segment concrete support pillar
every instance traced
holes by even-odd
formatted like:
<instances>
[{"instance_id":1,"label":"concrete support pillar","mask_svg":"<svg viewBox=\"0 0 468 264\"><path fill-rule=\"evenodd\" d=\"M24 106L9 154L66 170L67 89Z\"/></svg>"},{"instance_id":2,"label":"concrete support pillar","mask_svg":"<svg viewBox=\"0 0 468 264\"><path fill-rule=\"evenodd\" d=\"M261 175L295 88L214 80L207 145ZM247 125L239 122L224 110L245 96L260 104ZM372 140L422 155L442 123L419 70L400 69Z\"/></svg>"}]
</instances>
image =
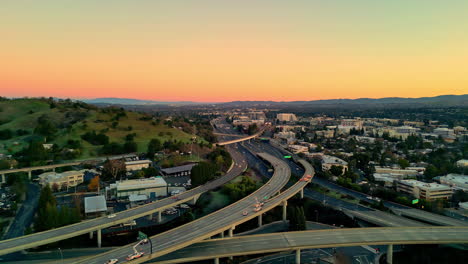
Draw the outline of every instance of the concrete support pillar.
<instances>
[{"instance_id":1,"label":"concrete support pillar","mask_svg":"<svg viewBox=\"0 0 468 264\"><path fill-rule=\"evenodd\" d=\"M32 176L32 171L28 171L28 177L30 181Z\"/></svg>"},{"instance_id":2,"label":"concrete support pillar","mask_svg":"<svg viewBox=\"0 0 468 264\"><path fill-rule=\"evenodd\" d=\"M300 191L300 198L303 199L304 197L304 191L303 187Z\"/></svg>"},{"instance_id":3,"label":"concrete support pillar","mask_svg":"<svg viewBox=\"0 0 468 264\"><path fill-rule=\"evenodd\" d=\"M214 260L214 264L219 264L220 263L219 258L215 258Z\"/></svg>"},{"instance_id":4,"label":"concrete support pillar","mask_svg":"<svg viewBox=\"0 0 468 264\"><path fill-rule=\"evenodd\" d=\"M393 245L388 245L387 250L387 264L392 264L393 262Z\"/></svg>"},{"instance_id":5,"label":"concrete support pillar","mask_svg":"<svg viewBox=\"0 0 468 264\"><path fill-rule=\"evenodd\" d=\"M262 215L261 213L258 217L258 226L261 227L262 225Z\"/></svg>"},{"instance_id":6,"label":"concrete support pillar","mask_svg":"<svg viewBox=\"0 0 468 264\"><path fill-rule=\"evenodd\" d=\"M159 210L157 218L157 222L160 223L162 222L162 212L160 211Z\"/></svg>"},{"instance_id":7,"label":"concrete support pillar","mask_svg":"<svg viewBox=\"0 0 468 264\"><path fill-rule=\"evenodd\" d=\"M296 264L300 264L301 262L301 250L299 249L297 249L295 253L296 253L295 256L295 262Z\"/></svg>"},{"instance_id":8,"label":"concrete support pillar","mask_svg":"<svg viewBox=\"0 0 468 264\"><path fill-rule=\"evenodd\" d=\"M5 174L1 174L2 182L2 183L6 183L6 179Z\"/></svg>"},{"instance_id":9,"label":"concrete support pillar","mask_svg":"<svg viewBox=\"0 0 468 264\"><path fill-rule=\"evenodd\" d=\"M233 231L235 228L235 226L234 226L230 228L229 227L228 233L228 237L233 237Z\"/></svg>"},{"instance_id":10,"label":"concrete support pillar","mask_svg":"<svg viewBox=\"0 0 468 264\"><path fill-rule=\"evenodd\" d=\"M52 168L52 171L55 172L56 168L54 168L56 167Z\"/></svg>"},{"instance_id":11,"label":"concrete support pillar","mask_svg":"<svg viewBox=\"0 0 468 264\"><path fill-rule=\"evenodd\" d=\"M282 218L283 222L286 222L287 220L287 202L286 200L282 202Z\"/></svg>"},{"instance_id":12,"label":"concrete support pillar","mask_svg":"<svg viewBox=\"0 0 468 264\"><path fill-rule=\"evenodd\" d=\"M220 233L220 237L223 238L224 238L224 231Z\"/></svg>"},{"instance_id":13,"label":"concrete support pillar","mask_svg":"<svg viewBox=\"0 0 468 264\"><path fill-rule=\"evenodd\" d=\"M149 214L148 216L148 220L150 220L150 222L153 218L153 214Z\"/></svg>"},{"instance_id":14,"label":"concrete support pillar","mask_svg":"<svg viewBox=\"0 0 468 264\"><path fill-rule=\"evenodd\" d=\"M98 229L97 232L97 244L98 248L101 248L102 242L101 229Z\"/></svg>"},{"instance_id":15,"label":"concrete support pillar","mask_svg":"<svg viewBox=\"0 0 468 264\"><path fill-rule=\"evenodd\" d=\"M93 239L94 231L91 231L89 234L89 239Z\"/></svg>"}]
</instances>

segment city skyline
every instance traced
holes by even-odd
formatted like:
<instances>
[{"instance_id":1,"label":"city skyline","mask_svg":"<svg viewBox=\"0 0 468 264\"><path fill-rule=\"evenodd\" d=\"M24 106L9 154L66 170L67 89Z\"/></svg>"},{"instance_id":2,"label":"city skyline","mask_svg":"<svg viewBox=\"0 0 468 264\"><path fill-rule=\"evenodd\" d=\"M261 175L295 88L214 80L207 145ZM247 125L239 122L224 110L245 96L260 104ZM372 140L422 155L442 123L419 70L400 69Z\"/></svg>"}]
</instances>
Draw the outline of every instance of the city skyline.
<instances>
[{"instance_id":1,"label":"city skyline","mask_svg":"<svg viewBox=\"0 0 468 264\"><path fill-rule=\"evenodd\" d=\"M464 66L468 57L468 20L463 12L468 6L465 1L454 1L449 5L435 1L425 1L424 5L404 1L380 2L365 0L342 3L338 1L297 1L285 3L274 1L257 1L249 4L212 1L174 1L162 3L151 1L140 1L137 6L131 1L101 2L83 1L71 3L51 1L14 1L2 3L0 32L3 36L0 66L0 95L9 97L38 96L69 98L88 98L111 97L166 101L220 102L243 100L301 101L344 98L425 97L449 94L468 94L468 78Z\"/></svg>"}]
</instances>

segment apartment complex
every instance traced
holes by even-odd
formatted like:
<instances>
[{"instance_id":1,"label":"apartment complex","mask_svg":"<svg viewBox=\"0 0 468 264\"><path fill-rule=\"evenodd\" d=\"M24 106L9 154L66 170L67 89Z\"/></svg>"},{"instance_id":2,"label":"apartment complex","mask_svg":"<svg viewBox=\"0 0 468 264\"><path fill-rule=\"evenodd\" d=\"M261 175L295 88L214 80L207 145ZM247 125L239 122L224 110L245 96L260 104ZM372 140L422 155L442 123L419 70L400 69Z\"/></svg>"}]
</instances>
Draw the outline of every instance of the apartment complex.
<instances>
[{"instance_id":1,"label":"apartment complex","mask_svg":"<svg viewBox=\"0 0 468 264\"><path fill-rule=\"evenodd\" d=\"M50 172L43 173L39 175L39 183L43 186L48 185L52 187L56 186L59 189L65 189L69 187L73 187L83 182L83 177L86 170L82 170L78 171L67 171L62 173Z\"/></svg>"},{"instance_id":2,"label":"apartment complex","mask_svg":"<svg viewBox=\"0 0 468 264\"><path fill-rule=\"evenodd\" d=\"M277 119L281 122L285 121L288 122L293 122L298 120L295 114L289 113L279 113L281 114L277 114Z\"/></svg>"}]
</instances>

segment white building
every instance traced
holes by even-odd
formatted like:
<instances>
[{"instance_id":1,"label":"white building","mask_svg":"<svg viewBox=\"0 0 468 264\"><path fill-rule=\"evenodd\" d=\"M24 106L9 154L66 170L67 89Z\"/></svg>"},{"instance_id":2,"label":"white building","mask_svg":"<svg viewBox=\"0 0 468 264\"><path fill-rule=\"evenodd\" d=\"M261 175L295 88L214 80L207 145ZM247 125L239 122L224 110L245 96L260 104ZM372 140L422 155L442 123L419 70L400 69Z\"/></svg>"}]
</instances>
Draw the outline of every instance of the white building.
<instances>
[{"instance_id":1,"label":"white building","mask_svg":"<svg viewBox=\"0 0 468 264\"><path fill-rule=\"evenodd\" d=\"M46 172L39 175L39 182L42 186L49 185L50 187L57 186L59 190L65 189L69 187L73 187L83 182L83 178L84 174L87 170L81 170L79 171L68 171L60 173L52 172Z\"/></svg>"},{"instance_id":2,"label":"white building","mask_svg":"<svg viewBox=\"0 0 468 264\"><path fill-rule=\"evenodd\" d=\"M390 174L397 175L401 175L406 177L417 176L423 173L423 170L411 169L410 168L404 169L398 169L387 167L385 167L375 166L375 173L384 174Z\"/></svg>"},{"instance_id":3,"label":"white building","mask_svg":"<svg viewBox=\"0 0 468 264\"><path fill-rule=\"evenodd\" d=\"M297 145L290 145L288 146L289 150L291 150L294 154L303 153L307 153L309 149L307 146Z\"/></svg>"},{"instance_id":4,"label":"white building","mask_svg":"<svg viewBox=\"0 0 468 264\"><path fill-rule=\"evenodd\" d=\"M165 180L161 177L151 177L151 178L120 181L114 183L105 189L109 196L119 198L126 198L133 194L138 195L146 195L151 198L162 196L167 196L167 184Z\"/></svg>"},{"instance_id":5,"label":"white building","mask_svg":"<svg viewBox=\"0 0 468 264\"><path fill-rule=\"evenodd\" d=\"M457 167L466 168L468 168L468 160L464 159L457 161L456 164Z\"/></svg>"},{"instance_id":6,"label":"white building","mask_svg":"<svg viewBox=\"0 0 468 264\"><path fill-rule=\"evenodd\" d=\"M434 183L428 183L422 182L415 180L395 180L396 186L396 191L404 193L409 194L419 199L424 199L429 201L437 199L449 199L453 193L452 188L445 185Z\"/></svg>"},{"instance_id":7,"label":"white building","mask_svg":"<svg viewBox=\"0 0 468 264\"><path fill-rule=\"evenodd\" d=\"M98 216L106 213L107 211L107 206L105 197L102 195L98 195L100 196L86 197L84 199L84 203L85 215L89 216L90 215L94 215Z\"/></svg>"},{"instance_id":8,"label":"white building","mask_svg":"<svg viewBox=\"0 0 468 264\"><path fill-rule=\"evenodd\" d=\"M468 175L453 174L449 174L445 176L441 176L436 178L440 183L451 187L455 189L459 189L464 191L468 191Z\"/></svg>"},{"instance_id":9,"label":"white building","mask_svg":"<svg viewBox=\"0 0 468 264\"><path fill-rule=\"evenodd\" d=\"M277 119L281 122L285 121L288 122L293 122L298 120L295 114L289 113L279 113L281 114L277 114Z\"/></svg>"}]
</instances>

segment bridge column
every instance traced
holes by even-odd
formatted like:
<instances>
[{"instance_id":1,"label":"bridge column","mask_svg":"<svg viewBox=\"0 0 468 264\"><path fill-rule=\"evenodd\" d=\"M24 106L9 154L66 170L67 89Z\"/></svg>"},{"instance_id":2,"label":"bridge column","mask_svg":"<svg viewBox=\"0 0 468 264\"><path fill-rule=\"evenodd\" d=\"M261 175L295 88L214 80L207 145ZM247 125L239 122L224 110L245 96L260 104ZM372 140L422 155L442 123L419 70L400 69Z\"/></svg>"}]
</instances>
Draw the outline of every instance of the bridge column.
<instances>
[{"instance_id":1,"label":"bridge column","mask_svg":"<svg viewBox=\"0 0 468 264\"><path fill-rule=\"evenodd\" d=\"M287 220L287 202L286 200L282 202L282 218L283 222L286 222Z\"/></svg>"},{"instance_id":2,"label":"bridge column","mask_svg":"<svg viewBox=\"0 0 468 264\"><path fill-rule=\"evenodd\" d=\"M224 231L220 233L220 237L223 238L224 238Z\"/></svg>"},{"instance_id":3,"label":"bridge column","mask_svg":"<svg viewBox=\"0 0 468 264\"><path fill-rule=\"evenodd\" d=\"M159 210L157 218L157 222L160 223L162 222L162 212L160 211Z\"/></svg>"},{"instance_id":4,"label":"bridge column","mask_svg":"<svg viewBox=\"0 0 468 264\"><path fill-rule=\"evenodd\" d=\"M299 249L297 249L295 253L296 253L295 256L295 262L296 264L300 264L301 262L301 250Z\"/></svg>"},{"instance_id":5,"label":"bridge column","mask_svg":"<svg viewBox=\"0 0 468 264\"><path fill-rule=\"evenodd\" d=\"M93 239L94 231L91 231L89 234L89 239Z\"/></svg>"},{"instance_id":6,"label":"bridge column","mask_svg":"<svg viewBox=\"0 0 468 264\"><path fill-rule=\"evenodd\" d=\"M152 220L153 216L153 214L149 214L148 216L148 220Z\"/></svg>"},{"instance_id":7,"label":"bridge column","mask_svg":"<svg viewBox=\"0 0 468 264\"><path fill-rule=\"evenodd\" d=\"M388 245L387 250L387 264L392 264L393 262L393 245Z\"/></svg>"},{"instance_id":8,"label":"bridge column","mask_svg":"<svg viewBox=\"0 0 468 264\"><path fill-rule=\"evenodd\" d=\"M258 217L258 226L261 227L262 225L262 215L261 213Z\"/></svg>"},{"instance_id":9,"label":"bridge column","mask_svg":"<svg viewBox=\"0 0 468 264\"><path fill-rule=\"evenodd\" d=\"M303 199L304 199L304 189L303 187L300 191L300 198Z\"/></svg>"},{"instance_id":10,"label":"bridge column","mask_svg":"<svg viewBox=\"0 0 468 264\"><path fill-rule=\"evenodd\" d=\"M214 260L214 264L219 264L220 262L219 263L219 258L215 258Z\"/></svg>"},{"instance_id":11,"label":"bridge column","mask_svg":"<svg viewBox=\"0 0 468 264\"><path fill-rule=\"evenodd\" d=\"M56 168L54 167L53 166L52 171L55 172Z\"/></svg>"},{"instance_id":12,"label":"bridge column","mask_svg":"<svg viewBox=\"0 0 468 264\"><path fill-rule=\"evenodd\" d=\"M28 177L30 181L32 176L32 171L30 171L32 170L28 171Z\"/></svg>"},{"instance_id":13,"label":"bridge column","mask_svg":"<svg viewBox=\"0 0 468 264\"><path fill-rule=\"evenodd\" d=\"M5 174L1 174L2 182L3 184L6 183L6 179Z\"/></svg>"},{"instance_id":14,"label":"bridge column","mask_svg":"<svg viewBox=\"0 0 468 264\"><path fill-rule=\"evenodd\" d=\"M228 237L233 237L233 231L235 228L235 226L231 226L233 227L229 228L228 233Z\"/></svg>"},{"instance_id":15,"label":"bridge column","mask_svg":"<svg viewBox=\"0 0 468 264\"><path fill-rule=\"evenodd\" d=\"M98 229L97 232L97 244L98 248L101 248L102 240L101 233L101 229Z\"/></svg>"}]
</instances>

